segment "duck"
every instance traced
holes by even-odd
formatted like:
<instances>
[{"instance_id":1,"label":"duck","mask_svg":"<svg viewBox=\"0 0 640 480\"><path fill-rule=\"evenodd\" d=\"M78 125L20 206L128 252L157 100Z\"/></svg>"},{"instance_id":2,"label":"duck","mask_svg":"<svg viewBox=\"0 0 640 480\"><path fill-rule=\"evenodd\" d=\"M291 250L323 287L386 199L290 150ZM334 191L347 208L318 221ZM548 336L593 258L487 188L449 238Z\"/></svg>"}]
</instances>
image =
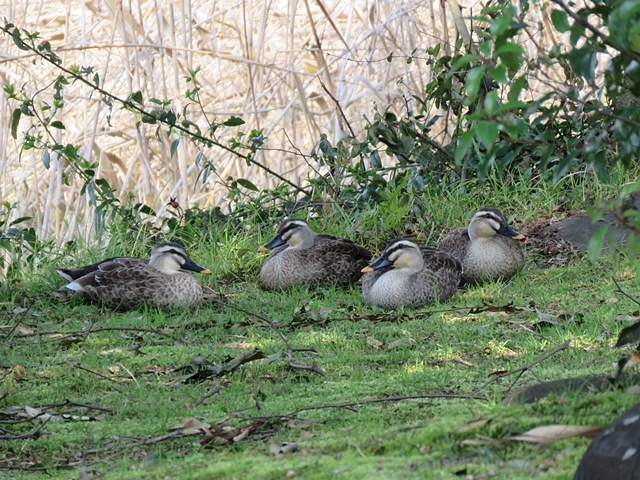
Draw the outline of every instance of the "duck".
<instances>
[{"instance_id":1,"label":"duck","mask_svg":"<svg viewBox=\"0 0 640 480\"><path fill-rule=\"evenodd\" d=\"M414 242L404 238L398 238L389 243L380 257L361 271L365 274L362 285L362 290L365 303L387 309L395 309L401 306L416 308L433 304L436 300L442 302L448 300L457 290L463 271L462 263L451 255L432 247L420 247Z\"/></svg>"},{"instance_id":2,"label":"duck","mask_svg":"<svg viewBox=\"0 0 640 480\"><path fill-rule=\"evenodd\" d=\"M343 287L358 282L362 275L361 270L368 265L373 256L369 250L350 240L326 234L316 234L306 221L298 219L286 219L279 227L273 239L258 249L259 252L271 252L262 266L259 277L259 286L266 290L283 290L298 286L316 287L336 284Z\"/></svg>"},{"instance_id":3,"label":"duck","mask_svg":"<svg viewBox=\"0 0 640 480\"><path fill-rule=\"evenodd\" d=\"M461 283L466 284L477 284L492 280L507 279L511 277L524 266L526 255L521 243L526 237L510 227L506 218L500 210L490 207L484 207L474 214L468 227L455 229L439 244L439 249L449 253L459 259L462 263L464 270Z\"/></svg>"},{"instance_id":4,"label":"duck","mask_svg":"<svg viewBox=\"0 0 640 480\"><path fill-rule=\"evenodd\" d=\"M193 306L201 303L204 297L202 287L189 271L211 275L211 271L195 263L188 255L182 245L174 242L167 242L156 246L152 251L149 259L134 257L115 257L78 269L58 269L58 273L69 282L60 289L71 292L92 303L102 304L114 310L125 311L135 309L143 304L162 309Z\"/></svg>"}]
</instances>

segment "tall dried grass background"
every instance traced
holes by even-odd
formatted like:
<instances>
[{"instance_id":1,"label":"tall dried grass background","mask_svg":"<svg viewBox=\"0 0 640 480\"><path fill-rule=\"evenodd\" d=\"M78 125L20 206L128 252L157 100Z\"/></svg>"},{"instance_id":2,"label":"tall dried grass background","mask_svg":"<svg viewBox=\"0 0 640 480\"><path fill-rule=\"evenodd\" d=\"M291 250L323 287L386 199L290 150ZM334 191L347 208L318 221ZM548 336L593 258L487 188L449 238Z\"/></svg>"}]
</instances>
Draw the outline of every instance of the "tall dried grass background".
<instances>
[{"instance_id":1,"label":"tall dried grass background","mask_svg":"<svg viewBox=\"0 0 640 480\"><path fill-rule=\"evenodd\" d=\"M113 0L77 2L16 0L2 3L2 15L19 27L40 34L61 57L64 65L92 66L100 76L102 88L122 98L141 90L148 107L148 98L171 99L176 112L184 108L187 70L200 67L201 96L207 115L222 121L232 115L243 117L245 132L263 128L268 141L256 159L299 185L312 170L296 151L308 153L324 132L333 143L347 131L333 95L356 133L361 132L376 105L382 110L389 106L399 114L413 94L422 95L431 75L424 50L441 42L446 52L461 35L466 41L474 28L470 18L480 12L481 2L364 0L356 2L337 0L274 0L219 1L183 0ZM116 106L111 113L95 91L79 82L66 86L62 119L67 130L56 131L59 143L80 145L82 156L99 163L97 177L107 179L123 202L130 193L162 215L171 196L182 205L214 206L224 201L226 190L223 182L227 177L246 178L262 188L275 186L277 180L229 153L215 148L203 152L218 170L204 183L197 181L196 147L188 141L181 142L174 156L170 155L170 143L177 137L155 136L156 126L136 123L140 118ZM49 169L43 165L41 151L21 151L21 137L30 119L22 118L17 141L10 137L11 112L16 106L3 91L0 95L0 198L17 204L13 217L31 216L38 236L63 242L78 237L90 239L94 211L80 191L83 181L72 176L70 186L64 185L61 174L69 167L52 157ZM51 98L51 84L59 73L53 66L17 48L9 36L4 34L0 51L0 83L24 86L40 106ZM550 6L542 4L528 13L527 37L520 39L530 56L557 42L548 17ZM196 108L189 109L189 118L204 128L206 124ZM447 126L445 120L436 127L440 141L446 140Z\"/></svg>"}]
</instances>

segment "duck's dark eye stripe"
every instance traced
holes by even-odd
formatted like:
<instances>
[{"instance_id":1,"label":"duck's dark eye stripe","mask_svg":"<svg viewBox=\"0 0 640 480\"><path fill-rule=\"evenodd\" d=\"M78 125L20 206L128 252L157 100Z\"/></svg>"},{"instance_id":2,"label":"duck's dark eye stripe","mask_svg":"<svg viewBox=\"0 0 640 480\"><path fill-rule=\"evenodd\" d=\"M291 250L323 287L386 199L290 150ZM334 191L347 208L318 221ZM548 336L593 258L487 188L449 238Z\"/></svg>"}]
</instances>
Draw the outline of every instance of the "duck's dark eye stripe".
<instances>
[{"instance_id":1,"label":"duck's dark eye stripe","mask_svg":"<svg viewBox=\"0 0 640 480\"><path fill-rule=\"evenodd\" d=\"M411 248L410 245L408 245L404 243L396 243L387 249L387 255L391 255L395 252L406 249Z\"/></svg>"},{"instance_id":2,"label":"duck's dark eye stripe","mask_svg":"<svg viewBox=\"0 0 640 480\"><path fill-rule=\"evenodd\" d=\"M287 233L296 229L303 228L304 224L295 221L291 221L291 222L286 223L280 228L279 233L281 236Z\"/></svg>"}]
</instances>

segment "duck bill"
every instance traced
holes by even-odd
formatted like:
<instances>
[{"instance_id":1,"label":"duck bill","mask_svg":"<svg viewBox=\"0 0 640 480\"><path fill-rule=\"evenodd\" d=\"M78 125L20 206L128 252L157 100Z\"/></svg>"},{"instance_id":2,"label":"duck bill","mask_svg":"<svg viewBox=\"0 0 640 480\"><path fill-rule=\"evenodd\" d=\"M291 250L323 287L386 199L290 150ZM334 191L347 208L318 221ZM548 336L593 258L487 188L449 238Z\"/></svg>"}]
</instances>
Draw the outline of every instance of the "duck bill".
<instances>
[{"instance_id":1,"label":"duck bill","mask_svg":"<svg viewBox=\"0 0 640 480\"><path fill-rule=\"evenodd\" d=\"M258 249L258 252L266 252L273 249L283 245L286 243L281 237L282 236L278 235L275 237L269 242Z\"/></svg>"},{"instance_id":2,"label":"duck bill","mask_svg":"<svg viewBox=\"0 0 640 480\"><path fill-rule=\"evenodd\" d=\"M377 260L373 263L366 267L361 270L362 273L366 273L370 272L389 266L393 265L393 261L392 263L386 256L382 256Z\"/></svg>"},{"instance_id":3,"label":"duck bill","mask_svg":"<svg viewBox=\"0 0 640 480\"><path fill-rule=\"evenodd\" d=\"M189 258L187 258L185 262L181 267L182 270L187 270L206 275L209 275L213 273L209 270L199 265L194 262Z\"/></svg>"},{"instance_id":4,"label":"duck bill","mask_svg":"<svg viewBox=\"0 0 640 480\"><path fill-rule=\"evenodd\" d=\"M525 239L524 235L514 230L510 227L507 224L503 223L500 228L497 232L499 234L519 241Z\"/></svg>"}]
</instances>

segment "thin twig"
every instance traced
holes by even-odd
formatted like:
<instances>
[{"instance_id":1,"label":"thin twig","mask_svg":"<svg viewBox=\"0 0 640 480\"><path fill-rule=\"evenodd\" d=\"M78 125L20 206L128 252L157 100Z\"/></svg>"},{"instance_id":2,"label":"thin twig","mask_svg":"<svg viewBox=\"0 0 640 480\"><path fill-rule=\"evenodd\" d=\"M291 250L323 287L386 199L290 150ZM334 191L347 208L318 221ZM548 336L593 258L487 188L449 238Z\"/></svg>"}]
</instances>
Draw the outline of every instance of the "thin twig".
<instances>
[{"instance_id":1,"label":"thin twig","mask_svg":"<svg viewBox=\"0 0 640 480\"><path fill-rule=\"evenodd\" d=\"M219 384L209 391L200 397L200 398L194 405L193 403L193 408L197 407L203 403L206 399L220 392L225 385L223 384Z\"/></svg>"},{"instance_id":2,"label":"thin twig","mask_svg":"<svg viewBox=\"0 0 640 480\"><path fill-rule=\"evenodd\" d=\"M339 404L329 404L301 407L289 413L264 417L254 417L247 420L257 420L267 422L272 419L283 418L289 418L296 417L298 413L305 411L327 409L348 409L354 411L353 407L370 404L399 402L408 400L429 399L434 399L438 398L447 399L463 399L486 400L486 397L473 394L419 394L415 395L397 396L363 400Z\"/></svg>"},{"instance_id":3,"label":"thin twig","mask_svg":"<svg viewBox=\"0 0 640 480\"><path fill-rule=\"evenodd\" d=\"M120 385L120 383L113 379L99 373L93 371L82 366L78 364L74 364L73 367L87 372L104 379L116 384L116 385ZM125 393L120 388L116 387L113 387L120 393Z\"/></svg>"},{"instance_id":4,"label":"thin twig","mask_svg":"<svg viewBox=\"0 0 640 480\"><path fill-rule=\"evenodd\" d=\"M625 296L632 301L638 305L640 305L640 301L639 301L624 291L619 284L615 278L616 277L612 277L613 281L617 287L617 291Z\"/></svg>"},{"instance_id":5,"label":"thin twig","mask_svg":"<svg viewBox=\"0 0 640 480\"><path fill-rule=\"evenodd\" d=\"M104 331L127 331L149 333L165 336L175 341L181 341L176 337L163 331L145 328L129 327L102 327L97 329L87 330L71 331L71 332L60 330L54 330L50 331L29 333L20 335L22 337L42 336L49 335L62 334L68 337L79 335L87 335L93 333Z\"/></svg>"},{"instance_id":6,"label":"thin twig","mask_svg":"<svg viewBox=\"0 0 640 480\"><path fill-rule=\"evenodd\" d=\"M350 132L352 137L355 138L357 137L346 116L338 100L329 90L322 81L318 77L318 79L323 90L326 92L336 105L336 106L341 117L342 117Z\"/></svg>"},{"instance_id":7,"label":"thin twig","mask_svg":"<svg viewBox=\"0 0 640 480\"><path fill-rule=\"evenodd\" d=\"M35 303L36 299L37 298L33 297L32 296L31 301L26 309L22 312L22 316L20 318L15 324L11 330L4 336L3 341L5 341L9 339L9 338L23 321L25 318L27 314Z\"/></svg>"},{"instance_id":8,"label":"thin twig","mask_svg":"<svg viewBox=\"0 0 640 480\"><path fill-rule=\"evenodd\" d=\"M57 407L61 407L70 406L84 408L91 410L97 410L105 412L110 413L114 412L114 410L96 405L87 404L75 402L67 399L64 401L66 402L50 404L42 405L37 405L33 408L45 409Z\"/></svg>"},{"instance_id":9,"label":"thin twig","mask_svg":"<svg viewBox=\"0 0 640 480\"><path fill-rule=\"evenodd\" d=\"M45 419L40 426L31 432L25 434L17 435L12 434L4 435L0 435L0 440L14 440L31 438L39 433L46 424L50 421L52 417ZM36 418L38 417L33 417Z\"/></svg>"},{"instance_id":10,"label":"thin twig","mask_svg":"<svg viewBox=\"0 0 640 480\"><path fill-rule=\"evenodd\" d=\"M586 18L583 17L574 12L560 0L550 0L560 7L572 18L579 24L591 32L596 36L606 45L618 51L630 59L634 60L636 63L640 63L640 55L630 51L620 45L614 45L608 36L603 33L589 23Z\"/></svg>"},{"instance_id":11,"label":"thin twig","mask_svg":"<svg viewBox=\"0 0 640 480\"><path fill-rule=\"evenodd\" d=\"M291 368L312 371L322 376L326 375L324 369L320 368L314 360L311 366L306 365L296 364L293 359L293 352L305 351L317 353L315 349L307 347L305 348L295 348L290 346L285 336L280 331L272 321L262 316L250 311L223 302L219 302L225 306L259 319L267 323L279 337L287 349L288 364Z\"/></svg>"},{"instance_id":12,"label":"thin twig","mask_svg":"<svg viewBox=\"0 0 640 480\"><path fill-rule=\"evenodd\" d=\"M91 436L91 430L90 426L87 430L87 438L85 447L82 451L81 464L81 476L82 480L89 480L89 477L87 469L86 458L86 453L89 448Z\"/></svg>"},{"instance_id":13,"label":"thin twig","mask_svg":"<svg viewBox=\"0 0 640 480\"><path fill-rule=\"evenodd\" d=\"M206 137L190 130L188 127L184 127L178 122L171 123L163 119L154 117L151 113L135 103L121 98L105 90L80 74L73 72L25 41L22 41L22 45L30 51L74 79L83 83L98 93L119 103L127 109L141 115L154 118L159 123L188 135L191 139L195 139L200 141L207 145L213 145L257 166L276 178L292 187L301 193L311 196L311 193L284 177L267 166L256 160L254 156L250 155L245 155L228 146L221 143L210 137ZM8 29L0 25L0 31L12 36L13 30ZM17 26L13 28L17 31Z\"/></svg>"},{"instance_id":14,"label":"thin twig","mask_svg":"<svg viewBox=\"0 0 640 480\"><path fill-rule=\"evenodd\" d=\"M532 366L536 365L559 352L566 349L570 344L572 340L567 340L567 341L530 363L526 365L517 368L508 372L501 374L495 376L475 390L474 393L476 393L480 391L489 385L494 383L505 377L509 376L516 373L523 372L528 370L530 371Z\"/></svg>"}]
</instances>

